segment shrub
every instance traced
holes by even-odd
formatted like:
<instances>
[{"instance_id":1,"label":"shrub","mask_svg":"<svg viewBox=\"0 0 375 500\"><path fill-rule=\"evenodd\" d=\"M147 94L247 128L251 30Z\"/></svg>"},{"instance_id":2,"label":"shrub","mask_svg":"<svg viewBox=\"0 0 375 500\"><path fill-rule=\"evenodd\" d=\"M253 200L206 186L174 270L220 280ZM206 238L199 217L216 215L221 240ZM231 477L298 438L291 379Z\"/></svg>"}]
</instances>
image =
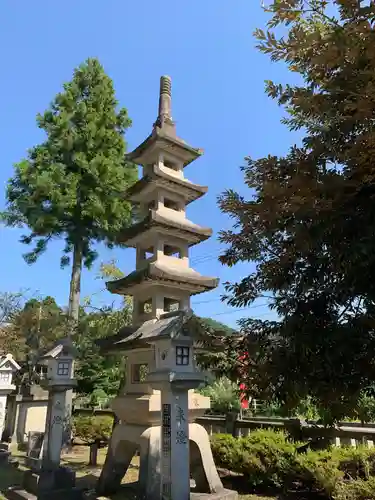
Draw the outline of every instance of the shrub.
<instances>
[{"instance_id":1,"label":"shrub","mask_svg":"<svg viewBox=\"0 0 375 500\"><path fill-rule=\"evenodd\" d=\"M367 480L360 479L349 481L339 481L337 484L332 496L333 500L373 500L375 497L375 477L371 477Z\"/></svg>"},{"instance_id":2,"label":"shrub","mask_svg":"<svg viewBox=\"0 0 375 500\"><path fill-rule=\"evenodd\" d=\"M333 498L337 500L364 500L375 499L375 450L361 446L357 448L349 447L333 447L318 451L309 450L305 453L298 453L297 449L301 443L293 443L289 441L284 433L271 430L255 430L246 437L236 438L229 435L220 434L212 436L212 450L216 465L244 475L248 483L249 489L273 487L286 489L293 483L305 489L309 489L323 494L328 498Z\"/></svg>"},{"instance_id":3,"label":"shrub","mask_svg":"<svg viewBox=\"0 0 375 500\"><path fill-rule=\"evenodd\" d=\"M74 437L79 439L87 444L91 444L95 442L107 443L111 435L113 422L113 418L109 416L97 415L91 415L87 416L81 415L73 417L73 433Z\"/></svg>"},{"instance_id":4,"label":"shrub","mask_svg":"<svg viewBox=\"0 0 375 500\"><path fill-rule=\"evenodd\" d=\"M357 416L361 422L375 422L375 397L364 394L360 398L358 402L357 411Z\"/></svg>"},{"instance_id":5,"label":"shrub","mask_svg":"<svg viewBox=\"0 0 375 500\"><path fill-rule=\"evenodd\" d=\"M287 484L298 466L296 450L298 444L288 441L287 436L282 432L277 432L270 430L255 430L246 437L236 438L226 435L215 435L212 439L212 449L215 461L217 465L230 469L234 472L243 474L251 488L261 487L281 487Z\"/></svg>"},{"instance_id":6,"label":"shrub","mask_svg":"<svg viewBox=\"0 0 375 500\"><path fill-rule=\"evenodd\" d=\"M230 411L240 411L240 401L239 390L237 386L227 378L223 377L215 381L211 384L199 390L202 395L210 397L211 403L211 413L224 414Z\"/></svg>"},{"instance_id":7,"label":"shrub","mask_svg":"<svg viewBox=\"0 0 375 500\"><path fill-rule=\"evenodd\" d=\"M241 452L242 454L241 444L241 440L232 436L228 434L216 434L211 437L211 447L215 462L217 466L236 472L240 466Z\"/></svg>"},{"instance_id":8,"label":"shrub","mask_svg":"<svg viewBox=\"0 0 375 500\"><path fill-rule=\"evenodd\" d=\"M366 480L370 477L371 464L375 456L375 452L362 446L357 448L349 447L332 447L326 450L316 451L309 451L304 455L299 456L300 473L299 478L304 485L322 491L329 496L333 495L338 485L347 480Z\"/></svg>"}]
</instances>

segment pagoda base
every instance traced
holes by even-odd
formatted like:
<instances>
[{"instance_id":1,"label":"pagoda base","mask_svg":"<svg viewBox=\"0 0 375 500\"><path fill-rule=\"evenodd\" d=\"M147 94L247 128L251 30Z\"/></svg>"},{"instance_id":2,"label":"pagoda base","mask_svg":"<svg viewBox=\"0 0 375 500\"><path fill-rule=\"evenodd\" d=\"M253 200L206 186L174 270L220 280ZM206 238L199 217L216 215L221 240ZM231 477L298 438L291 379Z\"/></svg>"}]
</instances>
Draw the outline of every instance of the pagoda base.
<instances>
[{"instance_id":1,"label":"pagoda base","mask_svg":"<svg viewBox=\"0 0 375 500\"><path fill-rule=\"evenodd\" d=\"M97 493L101 495L107 495L115 493L120 489L122 480L126 473L137 450L140 450L139 486L141 497L150 500L160 500L161 480L160 472L161 468L160 444L161 426L147 427L128 424L118 424L113 431L110 441L107 455L97 487ZM190 473L195 482L195 491L191 493L191 499L233 500L237 499L236 493L224 489L213 459L209 438L206 430L200 424L190 423L189 428L190 452Z\"/></svg>"},{"instance_id":2,"label":"pagoda base","mask_svg":"<svg viewBox=\"0 0 375 500\"><path fill-rule=\"evenodd\" d=\"M114 398L111 403L111 408L119 419L124 422L138 426L144 426L145 429L152 426L160 425L161 405L161 396L159 390L154 390L152 394L136 395L128 393ZM189 422L192 423L198 418L204 415L210 407L210 399L192 390L188 390L188 404L189 412L188 414Z\"/></svg>"}]
</instances>

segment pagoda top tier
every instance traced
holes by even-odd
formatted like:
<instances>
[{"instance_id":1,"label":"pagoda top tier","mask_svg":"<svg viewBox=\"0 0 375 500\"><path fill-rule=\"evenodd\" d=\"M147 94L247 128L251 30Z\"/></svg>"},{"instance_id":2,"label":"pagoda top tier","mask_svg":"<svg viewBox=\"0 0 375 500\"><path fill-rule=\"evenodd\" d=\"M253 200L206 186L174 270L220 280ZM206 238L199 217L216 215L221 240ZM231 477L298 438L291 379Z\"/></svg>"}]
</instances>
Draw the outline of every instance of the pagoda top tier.
<instances>
[{"instance_id":1,"label":"pagoda top tier","mask_svg":"<svg viewBox=\"0 0 375 500\"><path fill-rule=\"evenodd\" d=\"M133 151L127 155L127 159L139 165L146 165L153 162L155 151L159 151L170 152L181 161L184 167L196 159L203 154L203 150L191 146L176 135L176 127L171 114L172 110L171 87L171 78L168 76L162 76L160 81L159 110L157 119L153 126L151 134Z\"/></svg>"}]
</instances>

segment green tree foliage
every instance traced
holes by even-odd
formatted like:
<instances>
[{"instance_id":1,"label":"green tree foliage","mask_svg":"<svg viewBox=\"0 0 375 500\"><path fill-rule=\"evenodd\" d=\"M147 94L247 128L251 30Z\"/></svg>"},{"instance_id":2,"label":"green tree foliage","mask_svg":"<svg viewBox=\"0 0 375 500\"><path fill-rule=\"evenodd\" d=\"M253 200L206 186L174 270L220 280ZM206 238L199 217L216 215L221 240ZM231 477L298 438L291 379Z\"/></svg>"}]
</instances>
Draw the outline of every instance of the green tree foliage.
<instances>
[{"instance_id":1,"label":"green tree foliage","mask_svg":"<svg viewBox=\"0 0 375 500\"><path fill-rule=\"evenodd\" d=\"M31 299L26 301L23 306L14 313L10 322L8 323L6 331L7 335L7 350L12 353L17 360L21 365L21 371L16 375L19 381L27 385L33 381L38 382L38 376L36 370L37 361L41 353L49 348L59 338L64 336L66 328L66 313L56 303L54 298L48 296L43 299Z\"/></svg>"},{"instance_id":2,"label":"green tree foliage","mask_svg":"<svg viewBox=\"0 0 375 500\"><path fill-rule=\"evenodd\" d=\"M86 416L82 415L78 415L73 417L73 434L75 439L89 445L97 441L104 443L108 443L111 434L113 418L109 416L92 415Z\"/></svg>"},{"instance_id":3,"label":"green tree foliage","mask_svg":"<svg viewBox=\"0 0 375 500\"><path fill-rule=\"evenodd\" d=\"M96 258L95 242L103 242L112 248L121 229L131 221L131 206L123 197L128 186L136 180L137 172L135 165L125 162L126 145L123 134L131 124L125 108L118 110L112 81L96 59L89 59L74 71L73 79L64 85L64 90L56 96L48 110L42 115L37 116L38 127L46 133L45 141L29 150L27 158L16 164L13 178L9 181L7 191L7 212L2 215L6 224L27 226L31 232L21 238L24 244L34 244L33 250L25 255L26 262L33 263L47 248L49 241L55 238L64 240L65 245L61 259L61 267L69 265L72 257L72 270L69 303L70 332L74 330L78 321L82 265L90 267Z\"/></svg>"},{"instance_id":4,"label":"green tree foliage","mask_svg":"<svg viewBox=\"0 0 375 500\"><path fill-rule=\"evenodd\" d=\"M0 352L5 353L11 353L16 356L24 344L19 337L17 332L13 329L13 323L18 316L23 307L24 299L22 292L15 293L7 292L0 292Z\"/></svg>"},{"instance_id":5,"label":"green tree foliage","mask_svg":"<svg viewBox=\"0 0 375 500\"><path fill-rule=\"evenodd\" d=\"M53 298L48 296L41 300L35 299L26 300L21 293L15 294L4 293L0 295L7 304L2 308L2 312L7 317L4 327L4 337L0 337L0 344L2 349L12 353L20 363L27 360L29 356L35 357L44 349L48 348L57 338L61 337L64 333L65 320L66 316L63 310L58 306Z\"/></svg>"},{"instance_id":6,"label":"green tree foliage","mask_svg":"<svg viewBox=\"0 0 375 500\"><path fill-rule=\"evenodd\" d=\"M90 297L87 297L84 301L85 306L81 310L80 320L75 342L79 354L77 362L76 375L78 382L78 394L88 395L90 404L94 406L103 401L105 394L107 400L117 394L120 384L123 379L124 359L123 355L103 355L96 344L97 340L114 334L124 326L130 324L132 319L132 303L129 297L124 297L122 305L116 309L112 304L99 308L93 305L93 298L98 294L94 294ZM102 282L109 279L121 278L123 274L114 261L106 263L101 263L97 279Z\"/></svg>"},{"instance_id":7,"label":"green tree foliage","mask_svg":"<svg viewBox=\"0 0 375 500\"><path fill-rule=\"evenodd\" d=\"M240 411L240 398L238 386L226 377L219 378L199 391L204 396L210 397L211 405L210 413L219 414L225 414L231 411Z\"/></svg>"},{"instance_id":8,"label":"green tree foliage","mask_svg":"<svg viewBox=\"0 0 375 500\"><path fill-rule=\"evenodd\" d=\"M375 213L372 199L375 194L375 132L373 120L375 111L375 3L368 1L336 0L275 0L268 9L272 16L267 31L256 31L260 49L274 61L284 61L291 71L298 73L300 85L282 85L268 81L266 92L288 111L284 123L292 130L300 130L304 135L301 145L293 145L284 157L270 156L255 160L249 157L243 171L245 184L252 191L248 197L230 190L221 195L219 202L222 211L234 219L233 230L222 232L221 241L230 245L220 260L231 267L238 262L255 262L256 269L241 281L227 285L229 304L236 306L248 306L258 297L271 296L279 319L275 321L244 319L240 323L247 340L243 348L251 354L247 372L248 383L255 395L263 399L275 398L290 407L309 395L335 419L355 413L360 393L375 380L375 223Z\"/></svg>"},{"instance_id":9,"label":"green tree foliage","mask_svg":"<svg viewBox=\"0 0 375 500\"><path fill-rule=\"evenodd\" d=\"M78 383L77 392L81 394L94 394L94 398L98 390L104 392L108 397L116 395L122 378L123 359L123 355L104 355L100 353L99 349L95 343L96 340L115 334L122 327L131 322L131 309L127 307L119 309L114 309L107 307L101 311L81 314L77 333L75 340L75 344L79 353L77 361L76 376Z\"/></svg>"}]
</instances>

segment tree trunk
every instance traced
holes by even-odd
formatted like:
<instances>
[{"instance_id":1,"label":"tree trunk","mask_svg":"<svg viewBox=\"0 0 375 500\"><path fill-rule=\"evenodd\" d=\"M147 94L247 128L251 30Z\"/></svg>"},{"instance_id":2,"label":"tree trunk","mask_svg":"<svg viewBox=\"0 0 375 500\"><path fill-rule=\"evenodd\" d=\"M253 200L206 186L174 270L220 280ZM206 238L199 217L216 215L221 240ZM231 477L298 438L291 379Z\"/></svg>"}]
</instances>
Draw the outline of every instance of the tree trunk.
<instances>
[{"instance_id":1,"label":"tree trunk","mask_svg":"<svg viewBox=\"0 0 375 500\"><path fill-rule=\"evenodd\" d=\"M120 381L119 388L116 396L120 396L125 386L126 382L126 362L124 358L123 357L121 364L121 373L122 377ZM114 418L113 422L112 431L113 432L115 428L120 421L120 420L116 414L115 412L114 414Z\"/></svg>"},{"instance_id":2,"label":"tree trunk","mask_svg":"<svg viewBox=\"0 0 375 500\"><path fill-rule=\"evenodd\" d=\"M81 278L82 267L83 249L82 238L74 244L72 270L70 284L70 289L68 311L68 315L67 336L71 339L76 331L78 326L80 302ZM63 434L63 450L67 452L71 450L72 426L73 396L73 390L68 390L66 394L66 409L65 426Z\"/></svg>"},{"instance_id":3,"label":"tree trunk","mask_svg":"<svg viewBox=\"0 0 375 500\"><path fill-rule=\"evenodd\" d=\"M68 311L68 320L69 322L68 335L72 336L76 330L78 324L79 314L80 301L81 281L82 265L83 251L83 247L82 240L80 240L75 243L73 253L72 274L71 272L70 289Z\"/></svg>"},{"instance_id":4,"label":"tree trunk","mask_svg":"<svg viewBox=\"0 0 375 500\"><path fill-rule=\"evenodd\" d=\"M95 440L95 442L90 444L89 449L89 466L97 466L98 462L97 463L98 456L98 452L100 445L100 440Z\"/></svg>"}]
</instances>

